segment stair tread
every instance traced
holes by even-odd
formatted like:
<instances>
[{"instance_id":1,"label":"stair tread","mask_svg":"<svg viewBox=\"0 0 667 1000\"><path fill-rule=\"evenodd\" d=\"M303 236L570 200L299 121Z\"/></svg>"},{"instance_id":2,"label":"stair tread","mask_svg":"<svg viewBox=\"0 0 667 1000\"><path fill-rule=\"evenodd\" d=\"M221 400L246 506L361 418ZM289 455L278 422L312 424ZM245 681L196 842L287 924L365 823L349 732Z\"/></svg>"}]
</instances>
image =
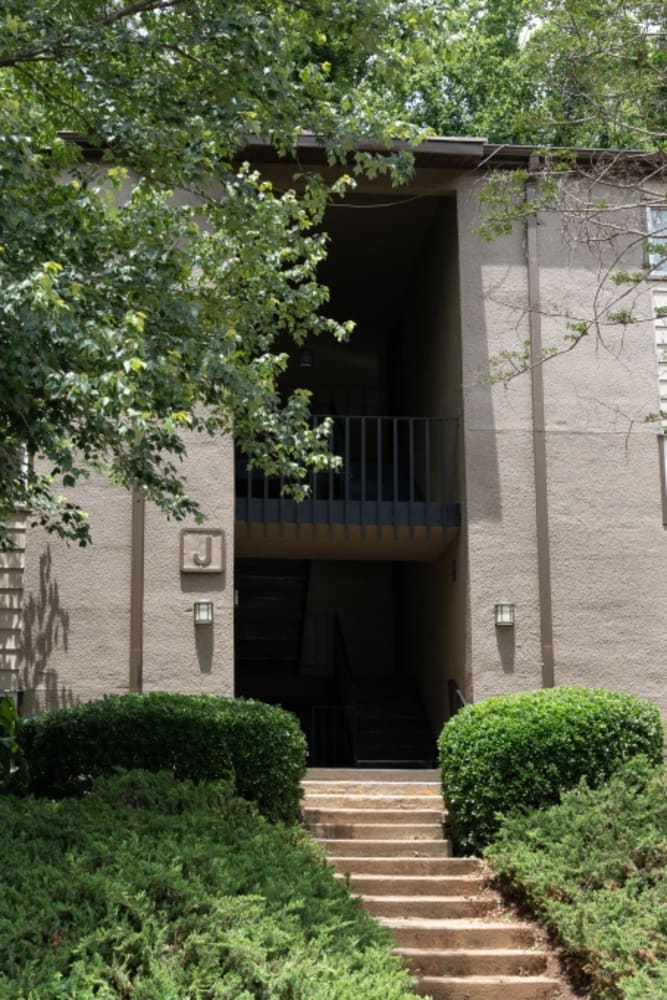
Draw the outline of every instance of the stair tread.
<instances>
[{"instance_id":1,"label":"stair tread","mask_svg":"<svg viewBox=\"0 0 667 1000\"><path fill-rule=\"evenodd\" d=\"M406 917L381 917L375 918L388 928L410 928L423 927L435 930L451 930L460 928L465 926L473 929L506 930L532 930L531 925L518 920L494 920L484 917L440 918L410 916Z\"/></svg>"},{"instance_id":2,"label":"stair tread","mask_svg":"<svg viewBox=\"0 0 667 1000\"><path fill-rule=\"evenodd\" d=\"M354 895L364 900L380 902L403 904L408 904L419 901L429 904L442 902L461 903L465 903L479 900L476 894L465 894L423 895L419 894L409 895L376 894L363 892L353 892ZM494 900L489 900L490 905L494 904ZM483 898L481 901L486 902Z\"/></svg>"},{"instance_id":3,"label":"stair tread","mask_svg":"<svg viewBox=\"0 0 667 1000\"><path fill-rule=\"evenodd\" d=\"M479 874L473 873L463 875L429 874L420 875L404 874L383 874L356 872L352 877L383 883L390 880L398 884L409 883L423 883L427 886L435 881L447 884L447 882L460 883L462 879L469 880L471 887L479 886L484 884L484 879Z\"/></svg>"},{"instance_id":4,"label":"stair tread","mask_svg":"<svg viewBox=\"0 0 667 1000\"><path fill-rule=\"evenodd\" d=\"M522 984L532 983L542 985L552 985L556 987L560 985L559 980L552 976L546 975L502 975L480 976L476 975L464 976L435 976L427 975L420 978L421 985L427 985L434 983L446 983L466 985L512 985L518 981Z\"/></svg>"},{"instance_id":5,"label":"stair tread","mask_svg":"<svg viewBox=\"0 0 667 1000\"><path fill-rule=\"evenodd\" d=\"M350 779L335 781L327 781L323 779L307 779L302 782L305 792L316 792L316 789L321 789L320 794L324 794L325 789L329 795L337 792L348 793L355 790L362 791L364 795L381 794L434 794L441 795L441 787L439 782L424 780L407 781L403 778L399 781L390 782L379 779L372 781L357 781Z\"/></svg>"},{"instance_id":6,"label":"stair tread","mask_svg":"<svg viewBox=\"0 0 667 1000\"><path fill-rule=\"evenodd\" d=\"M392 951L406 958L416 958L436 955L446 957L464 954L475 956L518 957L523 956L533 956L537 954L546 954L546 952L539 949L522 947L514 948L485 948L463 945L455 948L419 948L403 946L395 947Z\"/></svg>"},{"instance_id":7,"label":"stair tread","mask_svg":"<svg viewBox=\"0 0 667 1000\"><path fill-rule=\"evenodd\" d=\"M339 781L354 781L355 783L379 781L393 782L398 781L416 781L429 780L440 785L440 775L438 769L434 768L420 769L379 769L349 768L321 768L313 767L307 769L304 784L306 784L311 780L325 780L331 783L335 783Z\"/></svg>"},{"instance_id":8,"label":"stair tread","mask_svg":"<svg viewBox=\"0 0 667 1000\"><path fill-rule=\"evenodd\" d=\"M386 849L391 845L400 846L404 848L411 843L421 846L428 844L442 844L447 847L447 842L440 838L429 840L415 840L396 838L380 838L376 839L366 838L343 838L313 837L315 841L323 846L328 844L345 845L350 845L360 849L362 845L372 845L377 848L380 844Z\"/></svg>"}]
</instances>

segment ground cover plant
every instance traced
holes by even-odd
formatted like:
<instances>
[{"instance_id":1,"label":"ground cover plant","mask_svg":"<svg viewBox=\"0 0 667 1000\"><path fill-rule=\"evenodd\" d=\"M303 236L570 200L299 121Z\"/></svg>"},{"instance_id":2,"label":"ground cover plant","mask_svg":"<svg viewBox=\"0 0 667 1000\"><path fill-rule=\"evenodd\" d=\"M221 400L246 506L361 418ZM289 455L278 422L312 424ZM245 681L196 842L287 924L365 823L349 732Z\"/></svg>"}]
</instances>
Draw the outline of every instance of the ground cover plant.
<instances>
[{"instance_id":1,"label":"ground cover plant","mask_svg":"<svg viewBox=\"0 0 667 1000\"><path fill-rule=\"evenodd\" d=\"M2 890L0 894L0 997L4 1000L53 1000L58 997L107 1000L157 1000L402 1000L412 997L409 979L390 952L388 938L336 882L318 850L301 828L270 823L250 804L236 797L229 782L176 781L172 774L135 771L96 780L92 793L83 798L51 799L0 797L0 821L3 831Z\"/></svg>"},{"instance_id":2,"label":"ground cover plant","mask_svg":"<svg viewBox=\"0 0 667 1000\"><path fill-rule=\"evenodd\" d=\"M306 768L306 740L295 717L281 708L250 700L172 693L153 693L144 695L130 694L101 699L27 720L18 731L23 764L20 776L31 793L56 797L83 793L95 776L112 773L117 769L171 770L177 777L198 780L231 777L239 795L253 801L267 818L293 823L298 817L300 783Z\"/></svg>"},{"instance_id":3,"label":"ground cover plant","mask_svg":"<svg viewBox=\"0 0 667 1000\"><path fill-rule=\"evenodd\" d=\"M591 789L584 784L563 794L561 804L506 820L493 844L485 852L498 874L505 891L524 902L538 919L557 935L574 965L587 977L593 1000L663 1000L667 995L667 771L663 765L656 767L644 758L634 758L598 789Z\"/></svg>"},{"instance_id":4,"label":"ground cover plant","mask_svg":"<svg viewBox=\"0 0 667 1000\"><path fill-rule=\"evenodd\" d=\"M653 704L616 690L563 687L488 699L460 710L444 727L439 740L443 787L452 836L459 849L478 852L492 839L500 824L500 816L516 810L529 810L557 803L562 789L576 786L583 776L592 787L607 779L623 762L641 753L657 764L662 760L664 735L659 712Z\"/></svg>"}]
</instances>

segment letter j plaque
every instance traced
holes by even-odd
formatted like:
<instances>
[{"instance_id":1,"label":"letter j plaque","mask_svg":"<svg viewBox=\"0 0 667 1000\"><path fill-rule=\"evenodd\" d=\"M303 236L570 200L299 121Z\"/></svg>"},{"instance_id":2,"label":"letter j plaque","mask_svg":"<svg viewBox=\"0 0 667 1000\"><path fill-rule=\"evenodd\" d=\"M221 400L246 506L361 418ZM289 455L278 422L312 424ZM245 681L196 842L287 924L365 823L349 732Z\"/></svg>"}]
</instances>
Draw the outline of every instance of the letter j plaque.
<instances>
[{"instance_id":1,"label":"letter j plaque","mask_svg":"<svg viewBox=\"0 0 667 1000\"><path fill-rule=\"evenodd\" d=\"M223 573L225 566L225 555L224 532L220 529L203 529L182 529L180 537L180 567L182 573Z\"/></svg>"}]
</instances>

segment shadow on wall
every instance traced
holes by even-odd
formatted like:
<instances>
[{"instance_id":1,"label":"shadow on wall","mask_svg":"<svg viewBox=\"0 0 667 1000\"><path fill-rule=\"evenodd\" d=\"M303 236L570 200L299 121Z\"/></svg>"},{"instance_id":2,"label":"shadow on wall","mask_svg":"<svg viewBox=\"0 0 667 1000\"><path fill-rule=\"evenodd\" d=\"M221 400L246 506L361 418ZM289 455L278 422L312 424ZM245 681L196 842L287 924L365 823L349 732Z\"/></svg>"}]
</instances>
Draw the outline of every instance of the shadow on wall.
<instances>
[{"instance_id":1,"label":"shadow on wall","mask_svg":"<svg viewBox=\"0 0 667 1000\"><path fill-rule=\"evenodd\" d=\"M24 601L22 647L18 657L20 684L25 693L24 707L27 714L39 713L73 705L75 700L72 689L58 684L57 671L49 667L51 654L56 649L67 651L70 625L70 614L61 607L58 584L52 577L52 553L48 545L39 560L39 593L31 592Z\"/></svg>"},{"instance_id":2,"label":"shadow on wall","mask_svg":"<svg viewBox=\"0 0 667 1000\"><path fill-rule=\"evenodd\" d=\"M496 627L496 639L503 671L505 673L513 673L515 668L515 632L514 627L510 628Z\"/></svg>"}]
</instances>

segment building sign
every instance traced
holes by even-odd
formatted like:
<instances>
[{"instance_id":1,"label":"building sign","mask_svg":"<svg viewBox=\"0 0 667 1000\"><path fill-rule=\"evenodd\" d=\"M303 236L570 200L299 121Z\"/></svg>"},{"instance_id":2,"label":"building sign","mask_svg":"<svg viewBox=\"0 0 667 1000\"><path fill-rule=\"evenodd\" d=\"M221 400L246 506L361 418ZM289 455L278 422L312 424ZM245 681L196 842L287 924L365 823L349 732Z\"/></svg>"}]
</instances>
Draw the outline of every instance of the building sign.
<instances>
[{"instance_id":1,"label":"building sign","mask_svg":"<svg viewBox=\"0 0 667 1000\"><path fill-rule=\"evenodd\" d=\"M225 555L224 532L220 529L181 529L181 554L180 567L182 573L223 573L225 566Z\"/></svg>"}]
</instances>

